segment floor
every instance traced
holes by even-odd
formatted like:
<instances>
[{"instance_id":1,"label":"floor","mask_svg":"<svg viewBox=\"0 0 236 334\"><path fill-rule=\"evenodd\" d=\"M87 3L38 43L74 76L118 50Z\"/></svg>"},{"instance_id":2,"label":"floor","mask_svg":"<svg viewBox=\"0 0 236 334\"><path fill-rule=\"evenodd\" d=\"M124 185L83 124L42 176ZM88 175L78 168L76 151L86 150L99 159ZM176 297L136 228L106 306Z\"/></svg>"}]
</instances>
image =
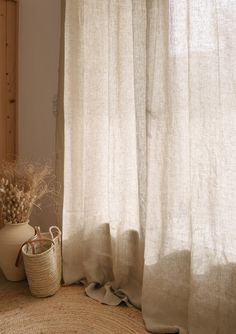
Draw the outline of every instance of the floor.
<instances>
[{"instance_id":1,"label":"floor","mask_svg":"<svg viewBox=\"0 0 236 334\"><path fill-rule=\"evenodd\" d=\"M20 282L7 282L0 273L0 334L7 334L63 334L77 333L86 334L135 334L148 333L145 329L140 310L122 305L118 307L103 305L93 300L85 295L83 286L75 285L68 287L63 287L52 297L42 299L31 296L28 286L26 281Z\"/></svg>"}]
</instances>

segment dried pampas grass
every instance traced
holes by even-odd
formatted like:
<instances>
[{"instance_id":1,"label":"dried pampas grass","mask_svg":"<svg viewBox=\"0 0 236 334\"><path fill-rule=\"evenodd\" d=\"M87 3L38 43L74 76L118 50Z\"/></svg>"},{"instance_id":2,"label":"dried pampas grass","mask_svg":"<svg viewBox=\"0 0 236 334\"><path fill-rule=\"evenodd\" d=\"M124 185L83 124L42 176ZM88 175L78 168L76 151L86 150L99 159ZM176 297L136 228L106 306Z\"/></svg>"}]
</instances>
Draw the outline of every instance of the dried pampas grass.
<instances>
[{"instance_id":1,"label":"dried pampas grass","mask_svg":"<svg viewBox=\"0 0 236 334\"><path fill-rule=\"evenodd\" d=\"M46 195L55 196L55 177L50 166L46 164L16 163L18 162L0 162L0 220L5 223L14 224L24 223L29 221L32 211L35 206L40 208L40 200Z\"/></svg>"}]
</instances>

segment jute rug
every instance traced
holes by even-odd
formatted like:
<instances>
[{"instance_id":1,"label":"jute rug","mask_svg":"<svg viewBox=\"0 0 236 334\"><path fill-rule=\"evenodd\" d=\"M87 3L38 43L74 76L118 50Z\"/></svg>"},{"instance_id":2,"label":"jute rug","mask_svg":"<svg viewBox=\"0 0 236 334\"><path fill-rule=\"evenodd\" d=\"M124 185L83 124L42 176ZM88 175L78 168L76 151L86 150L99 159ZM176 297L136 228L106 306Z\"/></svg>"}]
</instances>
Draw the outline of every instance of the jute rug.
<instances>
[{"instance_id":1,"label":"jute rug","mask_svg":"<svg viewBox=\"0 0 236 334\"><path fill-rule=\"evenodd\" d=\"M0 334L7 334L63 334L77 333L86 334L133 334L146 333L140 311L134 308L123 305L114 307L100 304L85 295L83 287L77 285L61 288L55 296L47 298L39 299L31 296L28 287L27 282L22 282L14 283L6 281L0 273Z\"/></svg>"}]
</instances>

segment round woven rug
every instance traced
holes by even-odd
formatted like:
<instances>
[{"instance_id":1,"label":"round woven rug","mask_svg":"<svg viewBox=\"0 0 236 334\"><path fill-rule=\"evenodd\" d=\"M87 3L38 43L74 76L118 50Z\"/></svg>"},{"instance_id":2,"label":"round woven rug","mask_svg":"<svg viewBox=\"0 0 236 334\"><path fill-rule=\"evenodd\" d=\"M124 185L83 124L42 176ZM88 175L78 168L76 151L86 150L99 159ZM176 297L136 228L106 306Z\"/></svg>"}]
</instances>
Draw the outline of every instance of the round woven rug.
<instances>
[{"instance_id":1,"label":"round woven rug","mask_svg":"<svg viewBox=\"0 0 236 334\"><path fill-rule=\"evenodd\" d=\"M133 334L146 333L140 311L132 307L128 307L124 305L118 306L111 306L103 305L86 296L83 287L77 285L61 288L57 294L52 297L40 299L31 296L26 282L20 282L16 283L8 282L4 279L0 277L0 333L3 334L55 334L66 333L101 334Z\"/></svg>"}]
</instances>

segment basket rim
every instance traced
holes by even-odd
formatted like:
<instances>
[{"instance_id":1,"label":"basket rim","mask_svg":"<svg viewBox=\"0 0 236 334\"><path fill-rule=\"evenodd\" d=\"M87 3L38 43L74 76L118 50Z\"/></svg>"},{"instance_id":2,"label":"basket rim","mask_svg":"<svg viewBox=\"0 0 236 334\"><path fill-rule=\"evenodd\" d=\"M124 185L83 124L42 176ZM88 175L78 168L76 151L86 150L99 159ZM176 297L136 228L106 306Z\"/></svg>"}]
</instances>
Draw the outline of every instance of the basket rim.
<instances>
[{"instance_id":1,"label":"basket rim","mask_svg":"<svg viewBox=\"0 0 236 334\"><path fill-rule=\"evenodd\" d=\"M22 251L23 255L30 257L38 257L43 255L46 254L52 250L55 250L55 244L51 244L51 247L43 252L42 252L38 254L30 254L25 251L25 247L28 245L26 243L24 246L23 244ZM39 240L32 240L35 241L41 241ZM48 240L43 240L46 241Z\"/></svg>"}]
</instances>

